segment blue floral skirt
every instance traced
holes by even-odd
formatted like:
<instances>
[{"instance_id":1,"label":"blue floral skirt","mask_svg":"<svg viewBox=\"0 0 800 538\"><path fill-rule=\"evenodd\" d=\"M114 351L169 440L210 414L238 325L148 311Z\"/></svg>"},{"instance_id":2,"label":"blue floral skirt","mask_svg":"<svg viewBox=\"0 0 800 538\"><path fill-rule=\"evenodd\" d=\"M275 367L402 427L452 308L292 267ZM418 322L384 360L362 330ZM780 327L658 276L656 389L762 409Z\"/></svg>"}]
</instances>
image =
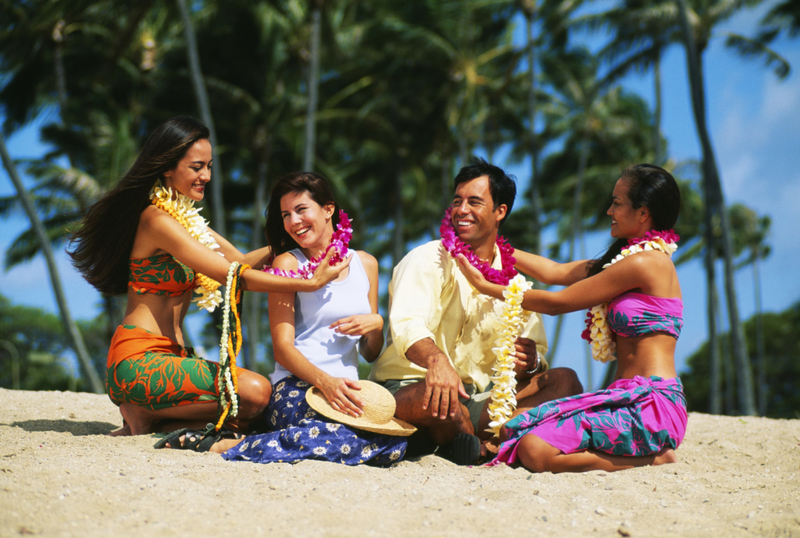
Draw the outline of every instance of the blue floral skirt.
<instances>
[{"instance_id":1,"label":"blue floral skirt","mask_svg":"<svg viewBox=\"0 0 800 538\"><path fill-rule=\"evenodd\" d=\"M332 421L313 410L305 401L305 393L311 385L292 375L283 379L275 385L269 406L264 416L269 431L261 434L248 435L243 442L222 454L223 458L232 461L248 461L260 463L271 463L275 462L292 463L307 459L322 460L350 465L365 464L376 466L387 466L400 460L405 454L408 437L392 436L364 431Z\"/></svg>"}]
</instances>

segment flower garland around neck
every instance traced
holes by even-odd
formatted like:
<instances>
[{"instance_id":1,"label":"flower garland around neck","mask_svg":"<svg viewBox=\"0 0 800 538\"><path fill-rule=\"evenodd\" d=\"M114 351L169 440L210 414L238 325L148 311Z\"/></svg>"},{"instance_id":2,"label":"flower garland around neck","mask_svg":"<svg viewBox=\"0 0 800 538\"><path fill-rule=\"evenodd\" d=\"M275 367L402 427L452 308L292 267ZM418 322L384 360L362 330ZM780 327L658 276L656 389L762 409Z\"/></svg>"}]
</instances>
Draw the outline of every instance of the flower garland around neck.
<instances>
[{"instance_id":1,"label":"flower garland around neck","mask_svg":"<svg viewBox=\"0 0 800 538\"><path fill-rule=\"evenodd\" d=\"M209 231L206 220L198 214L200 210L194 207L194 201L177 191L174 196L171 188L164 188L159 179L151 190L150 195L151 203L177 220L189 233L195 239L212 250L220 248L216 241ZM200 296L194 299L199 307L205 309L209 312L213 312L218 305L222 303L222 296L218 289L221 284L205 275L196 272L196 285L194 292Z\"/></svg>"},{"instance_id":2,"label":"flower garland around neck","mask_svg":"<svg viewBox=\"0 0 800 538\"><path fill-rule=\"evenodd\" d=\"M582 333L582 338L590 343L593 358L604 363L615 360L616 343L613 339L611 330L607 322L607 314L609 303L607 302L591 308L587 313L586 323L587 327ZM650 251L660 251L671 257L677 249L677 242L680 238L673 230L661 231L650 230L641 238L629 239L626 247L608 263L604 265L603 269L607 268L628 256L639 252Z\"/></svg>"},{"instance_id":3,"label":"flower garland around neck","mask_svg":"<svg viewBox=\"0 0 800 538\"><path fill-rule=\"evenodd\" d=\"M516 261L513 256L514 248L510 246L504 237L498 235L496 245L500 253L502 266L500 270L492 268L490 264L478 258L470 247L458 238L452 223L452 208L448 207L440 227L440 232L442 244L447 251L454 258L461 254L476 268L483 274L487 281L505 286L518 273L514 267Z\"/></svg>"},{"instance_id":4,"label":"flower garland around neck","mask_svg":"<svg viewBox=\"0 0 800 538\"><path fill-rule=\"evenodd\" d=\"M494 373L492 377L493 387L488 409L491 422L487 431L497 434L516 408L515 344L516 340L528 321L530 313L521 308L524 292L531 288L531 284L513 268L516 261L513 255L514 250L501 235L495 241L501 256L501 270L493 269L490 264L479 259L470 247L458 238L452 223L452 208L448 208L440 226L442 245L453 258L462 255L477 269L481 272L487 281L507 287L503 292L504 297L503 312L499 320L501 325L500 336L492 350L496 358L493 368Z\"/></svg>"},{"instance_id":5,"label":"flower garland around neck","mask_svg":"<svg viewBox=\"0 0 800 538\"><path fill-rule=\"evenodd\" d=\"M333 233L331 242L320 255L311 259L307 264L295 271L289 271L277 268L267 266L263 270L275 275L293 278L310 279L329 250L332 248L336 249L330 260L330 265L335 265L340 262L347 256L349 243L352 237L352 222L344 211L339 209L339 222L336 229Z\"/></svg>"}]
</instances>

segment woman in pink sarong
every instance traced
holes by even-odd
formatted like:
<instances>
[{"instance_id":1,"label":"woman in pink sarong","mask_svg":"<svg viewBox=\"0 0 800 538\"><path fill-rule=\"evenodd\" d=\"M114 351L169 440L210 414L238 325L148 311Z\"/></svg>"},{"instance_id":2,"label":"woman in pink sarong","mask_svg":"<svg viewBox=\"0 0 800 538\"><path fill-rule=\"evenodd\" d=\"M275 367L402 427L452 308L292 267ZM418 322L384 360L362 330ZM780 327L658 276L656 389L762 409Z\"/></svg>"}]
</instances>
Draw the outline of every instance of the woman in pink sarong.
<instances>
[{"instance_id":1,"label":"woman in pink sarong","mask_svg":"<svg viewBox=\"0 0 800 538\"><path fill-rule=\"evenodd\" d=\"M682 385L674 369L674 351L683 321L681 291L676 271L670 257L677 237L672 231L680 210L680 192L673 176L658 166L642 164L626 168L614 187L612 204L607 213L611 216L611 236L618 239L601 258L560 264L537 255L516 251L516 268L544 283L568 286L560 291L528 290L522 301L524 309L553 315L590 308L607 302L606 322L616 342L617 368L614 382L606 389L551 401L532 409L520 409L502 429L500 451L490 464L522 465L532 471L553 472L600 470L611 471L677 461L674 452L684 438L687 422L686 404ZM503 287L489 283L467 263L460 263L462 271L480 292L502 299ZM649 241L666 245L661 249L650 249L618 257L627 247ZM583 338L592 339L588 329Z\"/></svg>"}]
</instances>

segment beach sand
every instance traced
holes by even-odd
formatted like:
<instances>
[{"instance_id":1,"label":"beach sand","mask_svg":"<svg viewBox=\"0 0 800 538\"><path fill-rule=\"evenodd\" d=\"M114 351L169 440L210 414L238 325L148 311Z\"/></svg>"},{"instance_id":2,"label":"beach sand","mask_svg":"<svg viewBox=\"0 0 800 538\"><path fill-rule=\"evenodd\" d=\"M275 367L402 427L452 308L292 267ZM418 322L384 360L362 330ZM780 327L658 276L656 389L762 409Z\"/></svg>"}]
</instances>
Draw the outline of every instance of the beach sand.
<instances>
[{"instance_id":1,"label":"beach sand","mask_svg":"<svg viewBox=\"0 0 800 538\"><path fill-rule=\"evenodd\" d=\"M121 426L119 411L106 396L83 393L0 390L0 537L25 535L98 537L117 536L442 536L595 536L599 537L800 536L800 421L690 414L689 429L675 464L613 473L537 474L504 466L492 468L463 468L435 456L401 462L388 470L310 461L294 464L259 464L226 462L217 455L174 450L153 450L154 436L110 437L103 435Z\"/></svg>"}]
</instances>

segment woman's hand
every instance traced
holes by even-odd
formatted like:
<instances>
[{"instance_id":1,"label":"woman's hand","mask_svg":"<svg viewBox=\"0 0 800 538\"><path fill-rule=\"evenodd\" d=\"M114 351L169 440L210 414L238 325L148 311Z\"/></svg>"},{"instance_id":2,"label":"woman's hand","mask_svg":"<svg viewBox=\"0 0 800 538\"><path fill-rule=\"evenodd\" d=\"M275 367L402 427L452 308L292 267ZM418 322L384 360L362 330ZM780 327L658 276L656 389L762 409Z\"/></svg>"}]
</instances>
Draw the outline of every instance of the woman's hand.
<instances>
[{"instance_id":1,"label":"woman's hand","mask_svg":"<svg viewBox=\"0 0 800 538\"><path fill-rule=\"evenodd\" d=\"M376 330L381 332L384 322L382 317L378 314L363 314L359 315L353 315L340 319L329 326L340 334L352 336L362 336Z\"/></svg>"},{"instance_id":2,"label":"woman's hand","mask_svg":"<svg viewBox=\"0 0 800 538\"><path fill-rule=\"evenodd\" d=\"M474 288L484 295L488 295L503 300L502 292L504 288L501 286L493 284L487 281L483 274L468 261L467 258L459 254L456 258L459 267L462 273Z\"/></svg>"},{"instance_id":3,"label":"woman's hand","mask_svg":"<svg viewBox=\"0 0 800 538\"><path fill-rule=\"evenodd\" d=\"M361 388L357 381L346 378L339 378L330 376L326 374L323 380L315 384L323 393L334 410L356 417L362 416L364 403L357 395L357 391Z\"/></svg>"},{"instance_id":4,"label":"woman's hand","mask_svg":"<svg viewBox=\"0 0 800 538\"><path fill-rule=\"evenodd\" d=\"M330 265L331 258L336 250L335 248L330 248L320 263L309 282L311 282L315 290L321 288L339 276L342 271L349 266L352 259L353 254L351 253L335 266Z\"/></svg>"}]
</instances>

